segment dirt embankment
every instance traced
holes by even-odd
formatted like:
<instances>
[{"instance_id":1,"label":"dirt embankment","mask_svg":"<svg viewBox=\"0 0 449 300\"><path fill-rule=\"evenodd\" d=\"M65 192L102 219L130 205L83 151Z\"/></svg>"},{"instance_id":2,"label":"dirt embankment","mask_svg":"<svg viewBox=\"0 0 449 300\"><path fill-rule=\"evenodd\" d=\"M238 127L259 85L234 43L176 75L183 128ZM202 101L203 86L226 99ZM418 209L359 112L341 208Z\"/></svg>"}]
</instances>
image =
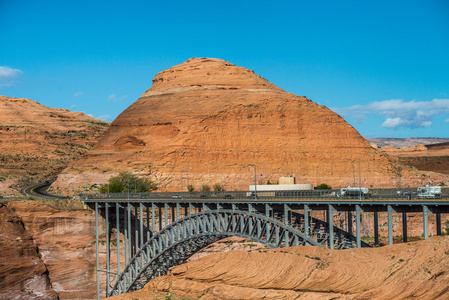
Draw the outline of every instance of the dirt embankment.
<instances>
[{"instance_id":1,"label":"dirt embankment","mask_svg":"<svg viewBox=\"0 0 449 300\"><path fill-rule=\"evenodd\" d=\"M166 296L175 299L337 299L448 299L449 295L449 237L433 237L428 240L369 249L332 250L309 246L247 252L229 252L210 255L172 268L167 276L156 278L139 291L133 293L107 298L112 300L151 299L160 299Z\"/></svg>"}]
</instances>

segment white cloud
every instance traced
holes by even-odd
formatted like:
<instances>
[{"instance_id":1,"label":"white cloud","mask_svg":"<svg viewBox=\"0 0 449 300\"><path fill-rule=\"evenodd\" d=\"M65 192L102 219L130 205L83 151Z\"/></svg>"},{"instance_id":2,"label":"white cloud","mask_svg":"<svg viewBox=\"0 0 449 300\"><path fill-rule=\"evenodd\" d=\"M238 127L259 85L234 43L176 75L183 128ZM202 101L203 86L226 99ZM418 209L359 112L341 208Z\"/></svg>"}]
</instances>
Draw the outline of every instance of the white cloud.
<instances>
[{"instance_id":1,"label":"white cloud","mask_svg":"<svg viewBox=\"0 0 449 300\"><path fill-rule=\"evenodd\" d=\"M447 123L449 123L449 118L444 121Z\"/></svg>"},{"instance_id":2,"label":"white cloud","mask_svg":"<svg viewBox=\"0 0 449 300\"><path fill-rule=\"evenodd\" d=\"M82 91L80 91L75 93L74 92L73 97L85 96L84 95L86 94Z\"/></svg>"},{"instance_id":3,"label":"white cloud","mask_svg":"<svg viewBox=\"0 0 449 300\"><path fill-rule=\"evenodd\" d=\"M129 98L127 97L129 96L125 95L119 97L115 94L111 94L110 96L109 94L108 100L115 102L116 102Z\"/></svg>"},{"instance_id":4,"label":"white cloud","mask_svg":"<svg viewBox=\"0 0 449 300\"><path fill-rule=\"evenodd\" d=\"M385 116L385 121L381 126L385 128L395 129L400 127L417 128L428 128L432 126L432 121L435 116L448 115L449 113L449 99L434 99L431 101L416 101L414 100L407 102L403 100L392 100L378 101L363 105L356 105L344 108L334 108L335 111L343 116L349 116L359 122L363 122L369 114L374 114ZM449 122L449 119L444 122Z\"/></svg>"},{"instance_id":5,"label":"white cloud","mask_svg":"<svg viewBox=\"0 0 449 300\"><path fill-rule=\"evenodd\" d=\"M109 115L101 115L96 118L104 121L109 122L113 121L112 117Z\"/></svg>"},{"instance_id":6,"label":"white cloud","mask_svg":"<svg viewBox=\"0 0 449 300\"><path fill-rule=\"evenodd\" d=\"M13 80L18 76L24 72L18 69L14 69L6 66L0 66L0 88L4 86L10 86L13 84Z\"/></svg>"}]
</instances>

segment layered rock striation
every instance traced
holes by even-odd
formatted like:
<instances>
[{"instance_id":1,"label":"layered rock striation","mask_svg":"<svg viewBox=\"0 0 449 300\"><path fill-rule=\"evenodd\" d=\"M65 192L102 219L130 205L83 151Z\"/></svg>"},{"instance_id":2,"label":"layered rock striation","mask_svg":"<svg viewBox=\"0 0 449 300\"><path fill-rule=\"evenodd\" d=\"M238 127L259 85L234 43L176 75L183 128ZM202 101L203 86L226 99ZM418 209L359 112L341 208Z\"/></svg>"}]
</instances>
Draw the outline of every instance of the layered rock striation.
<instances>
[{"instance_id":1,"label":"layered rock striation","mask_svg":"<svg viewBox=\"0 0 449 300\"><path fill-rule=\"evenodd\" d=\"M18 195L21 188L34 183L54 178L74 160L85 154L107 130L109 123L92 118L80 112L74 112L64 109L49 108L29 99L0 96L0 196Z\"/></svg>"},{"instance_id":2,"label":"layered rock striation","mask_svg":"<svg viewBox=\"0 0 449 300\"><path fill-rule=\"evenodd\" d=\"M162 190L186 190L186 180L181 180L181 170L188 171L189 182L198 191L202 183L212 186L216 183L224 185L226 189L248 189L248 185L253 182L254 170L244 165L257 165L257 171L264 181L277 182L280 176L294 175L298 181L316 184L325 182L335 187L352 184L355 176L353 171L359 158L364 157L360 162L364 180L368 186L394 185L393 180L413 174L411 170L393 163L383 154L374 148L350 125L341 117L326 107L317 104L306 98L286 92L248 69L236 66L223 60L207 58L192 58L185 62L157 74L153 81L153 86L114 120L106 134L88 154L60 176L57 184L63 186L80 170L84 173L114 174L121 170L136 171L157 181Z\"/></svg>"},{"instance_id":3,"label":"layered rock striation","mask_svg":"<svg viewBox=\"0 0 449 300\"><path fill-rule=\"evenodd\" d=\"M166 297L173 299L316 299L448 299L448 293L449 241L448 237L431 237L429 240L375 248L367 248L344 250L331 250L327 248L308 246L246 252L235 251L214 254L171 268L168 275L153 279L141 290L131 293L107 298L112 300L141 299L159 299Z\"/></svg>"},{"instance_id":4,"label":"layered rock striation","mask_svg":"<svg viewBox=\"0 0 449 300\"><path fill-rule=\"evenodd\" d=\"M32 236L27 232L21 219L10 209L4 204L0 202L0 298L5 299L58 299L58 295L53 289L50 282L48 270L42 260L42 255L33 240Z\"/></svg>"}]
</instances>

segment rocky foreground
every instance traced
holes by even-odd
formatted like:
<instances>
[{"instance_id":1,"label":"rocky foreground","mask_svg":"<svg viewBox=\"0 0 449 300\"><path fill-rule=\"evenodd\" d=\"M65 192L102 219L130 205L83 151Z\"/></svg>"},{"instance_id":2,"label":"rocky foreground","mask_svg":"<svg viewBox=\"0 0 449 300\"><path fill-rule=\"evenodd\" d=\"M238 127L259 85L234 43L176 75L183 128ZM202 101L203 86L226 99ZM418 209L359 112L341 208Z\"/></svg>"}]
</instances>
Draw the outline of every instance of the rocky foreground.
<instances>
[{"instance_id":1,"label":"rocky foreground","mask_svg":"<svg viewBox=\"0 0 449 300\"><path fill-rule=\"evenodd\" d=\"M247 252L230 252L214 254L172 268L167 276L157 278L149 283L140 291L108 298L112 300L141 299L205 299L409 299L449 299L449 237L433 237L428 240L369 249L333 250L309 246Z\"/></svg>"}]
</instances>

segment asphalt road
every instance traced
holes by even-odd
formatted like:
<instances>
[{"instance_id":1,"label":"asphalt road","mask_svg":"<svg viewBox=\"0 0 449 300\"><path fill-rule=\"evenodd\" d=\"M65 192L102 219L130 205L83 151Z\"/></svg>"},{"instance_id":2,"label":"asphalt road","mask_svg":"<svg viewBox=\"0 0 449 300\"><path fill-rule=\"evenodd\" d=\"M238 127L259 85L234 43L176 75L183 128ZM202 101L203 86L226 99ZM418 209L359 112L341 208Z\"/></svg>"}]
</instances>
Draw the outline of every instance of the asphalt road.
<instances>
[{"instance_id":1,"label":"asphalt road","mask_svg":"<svg viewBox=\"0 0 449 300\"><path fill-rule=\"evenodd\" d=\"M36 185L29 186L23 189L23 192L26 196L36 198L66 198L64 197L52 195L48 193L47 192L48 189L52 183L52 182L47 181L43 183L34 184Z\"/></svg>"}]
</instances>

